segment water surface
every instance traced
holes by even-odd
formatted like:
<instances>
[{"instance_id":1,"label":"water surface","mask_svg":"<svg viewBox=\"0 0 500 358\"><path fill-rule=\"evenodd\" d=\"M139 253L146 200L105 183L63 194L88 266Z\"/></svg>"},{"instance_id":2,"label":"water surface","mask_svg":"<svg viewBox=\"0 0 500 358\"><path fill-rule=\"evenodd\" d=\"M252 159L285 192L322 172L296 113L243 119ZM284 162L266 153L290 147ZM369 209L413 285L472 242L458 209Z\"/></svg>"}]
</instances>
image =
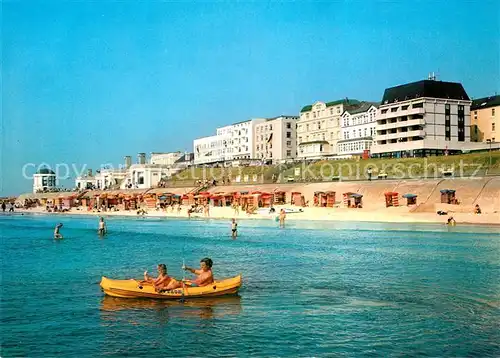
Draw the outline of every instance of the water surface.
<instances>
[{"instance_id":1,"label":"water surface","mask_svg":"<svg viewBox=\"0 0 500 358\"><path fill-rule=\"evenodd\" d=\"M500 356L500 240L497 228L462 226L450 228L440 225L314 222L291 222L281 231L273 221L240 221L240 238L230 240L230 222L217 221L140 218L107 218L109 235L103 239L97 238L97 218L75 217L0 215L0 226L2 258L1 321L1 356L94 356L98 355L163 357L168 356L391 356L413 355L434 356ZM228 277L242 272L244 283L239 296L207 300L191 300L185 303L119 299L103 296L98 284L102 275L117 278L141 277L145 268L154 273L157 262L166 263L172 276L182 277L181 267L183 259L192 267L205 255L213 258L215 277ZM52 234L56 222L63 222L64 241L53 241Z\"/></svg>"}]
</instances>

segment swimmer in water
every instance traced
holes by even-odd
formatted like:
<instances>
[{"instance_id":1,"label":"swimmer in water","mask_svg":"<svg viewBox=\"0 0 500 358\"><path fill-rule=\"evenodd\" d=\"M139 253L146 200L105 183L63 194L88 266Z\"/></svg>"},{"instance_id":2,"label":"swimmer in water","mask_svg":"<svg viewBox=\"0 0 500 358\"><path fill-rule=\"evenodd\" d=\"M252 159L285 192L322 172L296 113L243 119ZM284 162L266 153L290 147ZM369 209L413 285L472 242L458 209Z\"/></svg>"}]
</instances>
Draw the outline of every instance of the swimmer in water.
<instances>
[{"instance_id":1,"label":"swimmer in water","mask_svg":"<svg viewBox=\"0 0 500 358\"><path fill-rule=\"evenodd\" d=\"M56 225L54 232L54 239L63 239L63 237L60 232L60 228L64 227L63 226L63 225L64 224L60 223Z\"/></svg>"},{"instance_id":2,"label":"swimmer in water","mask_svg":"<svg viewBox=\"0 0 500 358\"><path fill-rule=\"evenodd\" d=\"M238 235L237 230L237 225L238 225L234 217L232 220L231 226L232 236L233 239L236 239L237 235Z\"/></svg>"},{"instance_id":3,"label":"swimmer in water","mask_svg":"<svg viewBox=\"0 0 500 358\"><path fill-rule=\"evenodd\" d=\"M99 225L98 230L98 235L102 236L106 234L107 232L106 224L105 223L103 217L100 217Z\"/></svg>"}]
</instances>

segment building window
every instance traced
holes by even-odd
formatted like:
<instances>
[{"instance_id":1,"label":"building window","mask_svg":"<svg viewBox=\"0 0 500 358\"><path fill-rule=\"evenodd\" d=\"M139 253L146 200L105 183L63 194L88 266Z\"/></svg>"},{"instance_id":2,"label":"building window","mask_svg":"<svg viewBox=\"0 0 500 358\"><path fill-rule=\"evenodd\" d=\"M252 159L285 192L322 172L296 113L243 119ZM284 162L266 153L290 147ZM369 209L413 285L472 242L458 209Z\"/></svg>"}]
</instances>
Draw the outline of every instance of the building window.
<instances>
[{"instance_id":1,"label":"building window","mask_svg":"<svg viewBox=\"0 0 500 358\"><path fill-rule=\"evenodd\" d=\"M291 132L287 132L286 134L286 138L291 138Z\"/></svg>"},{"instance_id":2,"label":"building window","mask_svg":"<svg viewBox=\"0 0 500 358\"><path fill-rule=\"evenodd\" d=\"M450 110L450 106L451 105L447 104L445 106L445 140L451 140L451 129Z\"/></svg>"},{"instance_id":3,"label":"building window","mask_svg":"<svg viewBox=\"0 0 500 358\"><path fill-rule=\"evenodd\" d=\"M458 141L465 141L465 124L464 107L463 105L459 105L458 108Z\"/></svg>"},{"instance_id":4,"label":"building window","mask_svg":"<svg viewBox=\"0 0 500 358\"><path fill-rule=\"evenodd\" d=\"M288 122L287 121L286 126L287 129L291 129L291 124L292 123Z\"/></svg>"},{"instance_id":5,"label":"building window","mask_svg":"<svg viewBox=\"0 0 500 358\"><path fill-rule=\"evenodd\" d=\"M381 112L381 114L383 114L387 113L388 110L386 109L382 109Z\"/></svg>"},{"instance_id":6,"label":"building window","mask_svg":"<svg viewBox=\"0 0 500 358\"><path fill-rule=\"evenodd\" d=\"M391 107L391 112L397 112L398 108L399 107L393 107L392 109Z\"/></svg>"},{"instance_id":7,"label":"building window","mask_svg":"<svg viewBox=\"0 0 500 358\"><path fill-rule=\"evenodd\" d=\"M495 108L492 108L492 116L495 116Z\"/></svg>"},{"instance_id":8,"label":"building window","mask_svg":"<svg viewBox=\"0 0 500 358\"><path fill-rule=\"evenodd\" d=\"M287 150L286 153L287 157L291 157L291 150Z\"/></svg>"},{"instance_id":9,"label":"building window","mask_svg":"<svg viewBox=\"0 0 500 358\"><path fill-rule=\"evenodd\" d=\"M287 141L286 144L289 148L291 145L291 141Z\"/></svg>"},{"instance_id":10,"label":"building window","mask_svg":"<svg viewBox=\"0 0 500 358\"><path fill-rule=\"evenodd\" d=\"M419 103L416 103L412 105L412 108L423 108L423 102ZM447 106L449 106L448 104Z\"/></svg>"},{"instance_id":11,"label":"building window","mask_svg":"<svg viewBox=\"0 0 500 358\"><path fill-rule=\"evenodd\" d=\"M495 122L492 122L492 131L495 131Z\"/></svg>"}]
</instances>

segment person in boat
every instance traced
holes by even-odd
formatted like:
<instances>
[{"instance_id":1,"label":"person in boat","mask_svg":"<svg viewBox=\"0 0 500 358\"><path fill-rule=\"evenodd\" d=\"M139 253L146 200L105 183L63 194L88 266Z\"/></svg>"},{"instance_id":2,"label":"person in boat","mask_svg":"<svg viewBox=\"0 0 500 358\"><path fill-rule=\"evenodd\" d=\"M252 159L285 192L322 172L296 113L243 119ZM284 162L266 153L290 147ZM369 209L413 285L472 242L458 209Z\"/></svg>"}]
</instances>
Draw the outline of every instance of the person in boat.
<instances>
[{"instance_id":1,"label":"person in boat","mask_svg":"<svg viewBox=\"0 0 500 358\"><path fill-rule=\"evenodd\" d=\"M99 235L103 236L107 231L106 225L104 221L103 217L100 217L99 225L98 230L98 235Z\"/></svg>"},{"instance_id":2,"label":"person in boat","mask_svg":"<svg viewBox=\"0 0 500 358\"><path fill-rule=\"evenodd\" d=\"M144 281L149 283L153 285L155 289L155 291L160 292L177 288L181 286L181 283L175 279L169 276L167 272L167 268L165 264L158 264L157 268L158 272L158 277L156 278L151 277L146 270L144 273Z\"/></svg>"},{"instance_id":3,"label":"person in boat","mask_svg":"<svg viewBox=\"0 0 500 358\"><path fill-rule=\"evenodd\" d=\"M212 270L213 262L210 258L203 258L200 262L200 269L196 269L185 266L183 266L183 269L197 275L197 278L193 280L188 280L184 281L186 285L191 286L197 286L201 287L206 286L214 282Z\"/></svg>"},{"instance_id":4,"label":"person in boat","mask_svg":"<svg viewBox=\"0 0 500 358\"><path fill-rule=\"evenodd\" d=\"M234 240L237 236L237 225L238 225L235 218L233 218L232 221L231 225L232 237Z\"/></svg>"},{"instance_id":5,"label":"person in boat","mask_svg":"<svg viewBox=\"0 0 500 358\"><path fill-rule=\"evenodd\" d=\"M61 233L60 234L60 229L64 226L62 225L64 224L60 223L56 225L54 232L54 239L63 239L63 237Z\"/></svg>"}]
</instances>

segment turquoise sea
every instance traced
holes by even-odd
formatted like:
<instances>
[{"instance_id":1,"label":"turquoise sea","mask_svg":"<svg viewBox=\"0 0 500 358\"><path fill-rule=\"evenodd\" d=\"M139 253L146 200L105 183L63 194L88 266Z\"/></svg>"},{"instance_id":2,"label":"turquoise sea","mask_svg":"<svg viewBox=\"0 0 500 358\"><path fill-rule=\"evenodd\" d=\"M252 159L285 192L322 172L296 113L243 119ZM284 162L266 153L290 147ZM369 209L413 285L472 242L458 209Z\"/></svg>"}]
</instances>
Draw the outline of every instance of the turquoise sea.
<instances>
[{"instance_id":1,"label":"turquoise sea","mask_svg":"<svg viewBox=\"0 0 500 358\"><path fill-rule=\"evenodd\" d=\"M96 234L97 218L23 215L0 215L1 253L1 356L51 357L56 356L92 357L99 356L167 357L250 356L295 357L302 356L411 356L500 357L500 239L498 228L460 226L366 223L289 222L281 231L274 221L239 221L240 238L230 240L230 221L135 218L107 218L109 234L101 240ZM166 263L172 276L182 277L181 267L183 259L192 267L206 256L213 258L216 278L243 273L244 284L239 296L207 300L189 300L185 303L105 298L98 285L102 275L117 278L141 277L145 269L155 274L156 263ZM64 240L55 242L52 238L54 225L62 221Z\"/></svg>"}]
</instances>

